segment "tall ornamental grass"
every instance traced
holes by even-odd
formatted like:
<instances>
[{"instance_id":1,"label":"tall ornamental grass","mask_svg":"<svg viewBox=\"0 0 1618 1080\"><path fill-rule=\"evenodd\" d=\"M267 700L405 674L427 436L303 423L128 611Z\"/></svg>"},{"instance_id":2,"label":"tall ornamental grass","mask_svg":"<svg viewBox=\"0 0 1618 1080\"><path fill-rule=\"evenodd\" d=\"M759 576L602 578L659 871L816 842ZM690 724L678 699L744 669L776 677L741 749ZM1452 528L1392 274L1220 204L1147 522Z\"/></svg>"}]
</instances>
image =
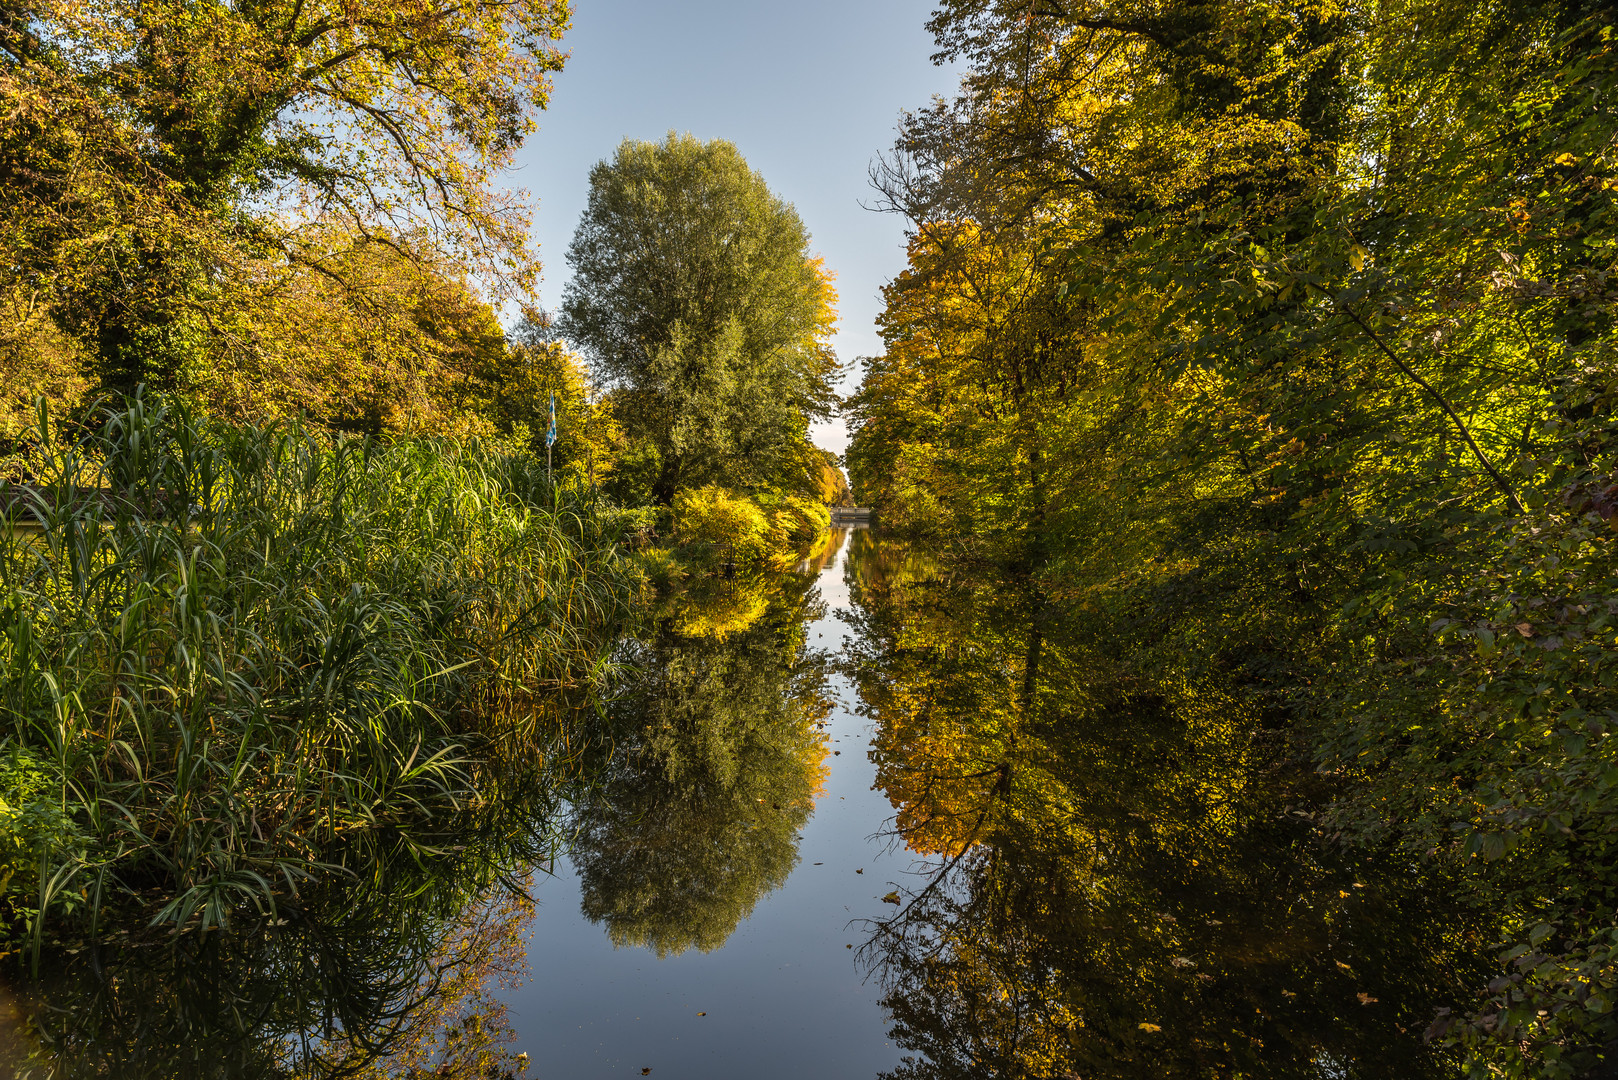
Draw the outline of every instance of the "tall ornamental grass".
<instances>
[{"instance_id":1,"label":"tall ornamental grass","mask_svg":"<svg viewBox=\"0 0 1618 1080\"><path fill-rule=\"evenodd\" d=\"M40 413L40 457L30 482L0 487L0 662L0 777L30 777L0 792L1 818L56 824L0 847L12 918L87 908L93 915L113 900L142 905L157 923L208 928L245 909L274 915L314 880L365 873L361 853L383 840L429 853L455 842L445 823L479 815L525 752L540 753L527 728L557 693L600 678L608 641L632 597L632 577L588 513L548 485L543 465L442 442L332 441L292 427L231 427L202 420L180 404L140 400L103 414L96 430L68 439Z\"/></svg>"}]
</instances>

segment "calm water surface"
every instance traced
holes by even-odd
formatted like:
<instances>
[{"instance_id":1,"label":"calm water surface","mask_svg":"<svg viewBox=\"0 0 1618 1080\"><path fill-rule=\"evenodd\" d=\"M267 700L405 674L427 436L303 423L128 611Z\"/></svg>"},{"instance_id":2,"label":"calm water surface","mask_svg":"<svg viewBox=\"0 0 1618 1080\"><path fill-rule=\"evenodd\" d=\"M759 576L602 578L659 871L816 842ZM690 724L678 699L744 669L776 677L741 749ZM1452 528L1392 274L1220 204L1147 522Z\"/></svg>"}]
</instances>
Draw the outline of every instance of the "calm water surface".
<instances>
[{"instance_id":1,"label":"calm water surface","mask_svg":"<svg viewBox=\"0 0 1618 1080\"><path fill-rule=\"evenodd\" d=\"M846 677L831 671L824 690L834 704L825 717L827 774L798 840L796 861L781 887L762 895L748 917L712 952L693 947L660 958L654 945L615 947L604 927L581 914L581 886L573 862L562 860L554 877L537 882L538 911L527 952L534 980L507 998L520 1042L534 1054L538 1076L559 1078L639 1075L644 1067L669 1080L722 1077L873 1077L900 1062L879 1006L880 986L858 962L856 952L869 935L865 922L894 910L880 898L908 880L913 859L885 831L893 808L874 786L875 770L867 755L872 722L855 711L858 703ZM822 613L807 622L806 647L840 654L848 628L837 613L847 611L846 539L840 536L814 579Z\"/></svg>"},{"instance_id":2,"label":"calm water surface","mask_svg":"<svg viewBox=\"0 0 1618 1080\"><path fill-rule=\"evenodd\" d=\"M179 945L122 927L90 940L49 942L38 975L0 994L0 1070L36 1076L369 1077L715 1078L1222 1077L1437 1077L1458 1075L1456 1062L1421 1039L1434 1010L1478 978L1475 958L1486 953L1437 882L1391 855L1340 850L1315 822L1329 791L1280 736L1213 693L1139 682L1030 581L944 565L930 555L853 532L794 575L699 583L664 602L618 655L628 673L606 699L559 725L555 742L517 755L551 764L503 778L500 798L439 852L401 852L345 885L310 883L293 918ZM548 869L509 865L510 836L554 835L558 857ZM488 886L500 875L531 890L533 909Z\"/></svg>"}]
</instances>

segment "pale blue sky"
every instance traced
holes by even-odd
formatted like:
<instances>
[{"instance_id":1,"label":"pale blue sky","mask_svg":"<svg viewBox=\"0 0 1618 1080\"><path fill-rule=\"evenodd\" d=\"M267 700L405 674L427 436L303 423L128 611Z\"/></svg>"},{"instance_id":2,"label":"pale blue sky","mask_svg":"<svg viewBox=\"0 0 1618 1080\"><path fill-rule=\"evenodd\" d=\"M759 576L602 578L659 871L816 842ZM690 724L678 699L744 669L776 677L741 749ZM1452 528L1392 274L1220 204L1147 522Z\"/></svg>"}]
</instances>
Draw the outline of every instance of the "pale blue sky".
<instances>
[{"instance_id":1,"label":"pale blue sky","mask_svg":"<svg viewBox=\"0 0 1618 1080\"><path fill-rule=\"evenodd\" d=\"M549 109L520 154L513 180L537 198L534 230L545 266L542 301L555 310L568 275L564 254L586 200L589 169L612 152L624 136L655 141L671 130L731 140L776 193L793 203L813 235L813 247L837 274L842 322L835 346L844 363L882 349L871 321L880 309L879 287L903 267L903 221L860 208L874 199L866 177L873 158L891 145L900 109L924 106L934 94L952 94L957 73L929 63L932 43L923 26L931 10L930 0L687 0L577 0L573 29L564 42L572 57L557 78ZM845 440L840 425L815 432L817 442L840 453Z\"/></svg>"}]
</instances>

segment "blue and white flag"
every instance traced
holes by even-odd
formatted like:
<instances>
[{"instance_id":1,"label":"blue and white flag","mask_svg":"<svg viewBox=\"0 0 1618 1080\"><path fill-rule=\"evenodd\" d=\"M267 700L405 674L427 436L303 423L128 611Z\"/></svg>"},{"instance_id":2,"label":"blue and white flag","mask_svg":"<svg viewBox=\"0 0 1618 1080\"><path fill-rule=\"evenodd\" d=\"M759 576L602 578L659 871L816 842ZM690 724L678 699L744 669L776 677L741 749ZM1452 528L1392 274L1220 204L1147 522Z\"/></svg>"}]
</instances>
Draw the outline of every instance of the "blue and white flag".
<instances>
[{"instance_id":1,"label":"blue and white flag","mask_svg":"<svg viewBox=\"0 0 1618 1080\"><path fill-rule=\"evenodd\" d=\"M549 425L546 436L546 444L548 448L552 446L556 440L557 435L556 420L556 405L554 391L550 395L550 408Z\"/></svg>"}]
</instances>

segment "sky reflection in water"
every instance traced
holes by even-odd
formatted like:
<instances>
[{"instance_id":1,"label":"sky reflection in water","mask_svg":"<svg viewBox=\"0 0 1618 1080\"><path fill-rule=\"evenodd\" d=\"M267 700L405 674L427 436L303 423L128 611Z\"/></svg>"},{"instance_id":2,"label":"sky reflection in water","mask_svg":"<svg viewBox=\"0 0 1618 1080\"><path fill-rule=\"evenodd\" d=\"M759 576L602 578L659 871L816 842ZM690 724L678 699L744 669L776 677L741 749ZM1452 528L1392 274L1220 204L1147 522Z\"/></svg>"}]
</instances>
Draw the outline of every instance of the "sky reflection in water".
<instances>
[{"instance_id":1,"label":"sky reflection in water","mask_svg":"<svg viewBox=\"0 0 1618 1080\"><path fill-rule=\"evenodd\" d=\"M783 1078L1154 1077L1446 1077L1457 1069L1420 1039L1435 1007L1473 979L1484 947L1447 905L1448 890L1389 859L1335 849L1311 823L1323 782L1273 734L1204 692L1136 686L1110 677L1105 653L1073 631L1028 582L942 567L925 552L839 533L830 550L796 576L704 582L665 603L621 655L632 671L601 711L569 730L566 776L523 775L442 869L408 860L379 869L375 890L308 890L306 919L181 948L62 944L46 951L41 980L18 995L60 1048L59 1076L322 1076L354 1049L319 1040L326 1023L384 1045L392 1024L416 1025L405 1051L357 1076L399 1075L421 1046L493 1047L507 1026L533 1077ZM572 853L532 882L538 910L468 905L523 843L560 826ZM462 939L481 949L450 996L415 1000L434 959ZM526 935L527 982L497 990L499 977L520 976ZM504 1020L477 997L482 987L505 1003Z\"/></svg>"},{"instance_id":2,"label":"sky reflection in water","mask_svg":"<svg viewBox=\"0 0 1618 1080\"><path fill-rule=\"evenodd\" d=\"M636 1074L647 1066L660 1078L872 1076L899 1063L877 1003L882 992L857 964L856 952L868 933L860 921L884 914L881 898L903 877L911 859L879 834L892 811L883 795L871 789L875 772L866 755L870 723L849 709L854 702L843 677L833 674L826 687L839 703L826 716L828 776L798 842L797 863L781 889L767 893L721 948L705 953L695 948L659 959L652 947L615 949L604 931L579 915L582 892L572 864L559 865L555 878L537 883L538 912L529 951L533 983L509 997L518 1036L540 1060L539 1077L585 1077ZM806 647L837 651L848 628L834 614L848 603L843 577L843 539L838 537L836 553L816 579L826 612L809 623Z\"/></svg>"}]
</instances>

